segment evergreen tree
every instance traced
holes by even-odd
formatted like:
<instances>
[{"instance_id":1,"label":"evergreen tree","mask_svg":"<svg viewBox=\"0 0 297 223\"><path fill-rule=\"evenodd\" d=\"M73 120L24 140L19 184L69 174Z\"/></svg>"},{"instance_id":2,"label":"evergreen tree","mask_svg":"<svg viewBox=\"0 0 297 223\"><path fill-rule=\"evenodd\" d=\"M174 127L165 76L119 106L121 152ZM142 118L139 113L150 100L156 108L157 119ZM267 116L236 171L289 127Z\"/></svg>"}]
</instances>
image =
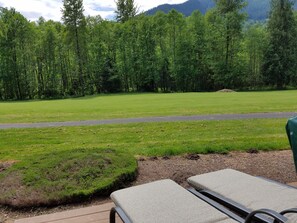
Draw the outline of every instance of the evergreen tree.
<instances>
[{"instance_id":1,"label":"evergreen tree","mask_svg":"<svg viewBox=\"0 0 297 223\"><path fill-rule=\"evenodd\" d=\"M134 1L135 0L117 0L116 2L117 10L115 11L116 15L116 20L123 23L127 21L131 18L135 17L138 11L138 9Z\"/></svg>"},{"instance_id":2,"label":"evergreen tree","mask_svg":"<svg viewBox=\"0 0 297 223\"><path fill-rule=\"evenodd\" d=\"M265 55L263 67L263 73L265 76L267 84L274 85L279 89L282 89L285 85L289 83L294 67L295 62L296 64L296 59L294 56L295 49L294 43L296 36L296 22L294 18L293 11L293 2L289 0L271 0L271 10L268 23L269 41L268 47Z\"/></svg>"}]
</instances>

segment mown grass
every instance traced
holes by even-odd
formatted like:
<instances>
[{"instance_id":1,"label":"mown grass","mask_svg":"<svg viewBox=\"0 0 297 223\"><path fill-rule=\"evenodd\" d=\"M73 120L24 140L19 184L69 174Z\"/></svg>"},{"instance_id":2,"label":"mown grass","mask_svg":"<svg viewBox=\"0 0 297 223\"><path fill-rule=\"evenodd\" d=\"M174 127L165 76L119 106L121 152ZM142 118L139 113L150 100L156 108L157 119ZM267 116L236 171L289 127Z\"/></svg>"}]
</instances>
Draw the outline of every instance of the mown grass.
<instances>
[{"instance_id":1,"label":"mown grass","mask_svg":"<svg viewBox=\"0 0 297 223\"><path fill-rule=\"evenodd\" d=\"M297 95L297 91L250 92L224 93L184 93L162 94L132 94L104 95L73 99L42 101L12 102L0 102L0 123L24 123L54 121L70 121L134 117L162 116L177 115L217 114L238 113L273 112L296 111L297 107L296 101Z\"/></svg>"},{"instance_id":2,"label":"mown grass","mask_svg":"<svg viewBox=\"0 0 297 223\"><path fill-rule=\"evenodd\" d=\"M255 148L263 150L270 149L280 149L289 147L285 132L286 119L252 119L250 120L206 121L162 123L145 123L81 127L66 127L34 129L13 129L0 131L0 153L2 161L9 160L17 160L51 151L68 150L70 154L74 148L98 148L105 149L110 148L130 153L135 156L137 155L152 156L175 155L191 152L205 153L212 152L220 152L223 150L246 150L251 148Z\"/></svg>"},{"instance_id":3,"label":"mown grass","mask_svg":"<svg viewBox=\"0 0 297 223\"><path fill-rule=\"evenodd\" d=\"M79 200L97 194L109 193L112 188L119 187L120 183L133 178L137 169L136 156L168 156L189 153L225 153L229 151L246 151L250 149L265 150L279 150L289 148L284 128L287 120L283 119L207 121L162 123L140 123L116 125L30 129L16 129L0 130L0 203L15 206L26 206L51 205ZM297 91L273 91L275 92L209 93L160 94L146 94L99 96L75 99L44 101L10 102L0 102L0 123L16 123L52 121L68 121L115 118L156 116L237 113L273 112L296 111L297 107L296 101Z\"/></svg>"},{"instance_id":4,"label":"mown grass","mask_svg":"<svg viewBox=\"0 0 297 223\"><path fill-rule=\"evenodd\" d=\"M135 156L168 156L189 153L224 153L235 150L244 151L251 149L264 150L279 150L289 148L284 128L286 119L267 119L260 120L204 121L168 123L147 123L82 127L68 127L37 129L13 129L0 131L0 156L2 161L17 161L12 167L0 174L0 203L18 206L48 204L55 204L90 196L96 193L101 193L119 180L124 173L131 177L136 169Z\"/></svg>"}]
</instances>

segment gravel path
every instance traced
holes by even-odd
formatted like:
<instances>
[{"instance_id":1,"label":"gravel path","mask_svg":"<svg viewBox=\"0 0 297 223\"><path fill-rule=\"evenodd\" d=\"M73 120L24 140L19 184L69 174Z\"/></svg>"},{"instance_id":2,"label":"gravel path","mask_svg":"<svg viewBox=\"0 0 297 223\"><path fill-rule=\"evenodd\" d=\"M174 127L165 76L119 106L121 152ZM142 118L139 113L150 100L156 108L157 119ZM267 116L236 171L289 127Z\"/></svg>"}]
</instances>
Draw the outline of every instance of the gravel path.
<instances>
[{"instance_id":1,"label":"gravel path","mask_svg":"<svg viewBox=\"0 0 297 223\"><path fill-rule=\"evenodd\" d=\"M52 127L75 126L92 126L97 125L116 124L139 123L164 122L171 122L188 121L211 120L227 120L250 119L255 119L278 118L289 118L295 116L297 116L297 112L276 112L274 113L262 113L240 114L219 114L207 115L185 116L178 116L156 117L134 118L117 119L101 120L75 121L61 122L53 122L31 123L26 123L4 124L0 124L0 129L23 128L43 128Z\"/></svg>"}]
</instances>

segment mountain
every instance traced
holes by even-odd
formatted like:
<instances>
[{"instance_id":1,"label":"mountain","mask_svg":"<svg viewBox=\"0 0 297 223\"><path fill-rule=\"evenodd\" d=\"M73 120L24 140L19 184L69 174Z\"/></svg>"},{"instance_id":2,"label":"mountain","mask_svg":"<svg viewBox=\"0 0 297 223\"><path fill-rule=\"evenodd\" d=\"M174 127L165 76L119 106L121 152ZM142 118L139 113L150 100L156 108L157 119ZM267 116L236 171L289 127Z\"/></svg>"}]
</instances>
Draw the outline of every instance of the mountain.
<instances>
[{"instance_id":1,"label":"mountain","mask_svg":"<svg viewBox=\"0 0 297 223\"><path fill-rule=\"evenodd\" d=\"M204 14L210 9L214 7L215 5L215 3L213 1L209 0L189 0L185 2L180 4L164 4L156 7L147 11L147 14L152 15L156 13L158 11L162 11L166 13L167 13L171 10L174 9L182 13L186 16L187 16L191 15L193 11L197 9Z\"/></svg>"},{"instance_id":2,"label":"mountain","mask_svg":"<svg viewBox=\"0 0 297 223\"><path fill-rule=\"evenodd\" d=\"M146 14L151 15L155 14L158 11L162 11L166 13L167 13L171 10L174 9L180 12L186 16L189 16L194 10L198 10L202 13L204 14L210 9L214 7L215 5L214 1L210 0L189 0L185 2L180 4L164 4L154 8L147 11ZM245 7L244 11L248 13L248 18L252 20L263 20L267 19L269 13L270 7L270 0L247 0L248 5ZM297 4L295 4L294 8L297 9Z\"/></svg>"}]
</instances>

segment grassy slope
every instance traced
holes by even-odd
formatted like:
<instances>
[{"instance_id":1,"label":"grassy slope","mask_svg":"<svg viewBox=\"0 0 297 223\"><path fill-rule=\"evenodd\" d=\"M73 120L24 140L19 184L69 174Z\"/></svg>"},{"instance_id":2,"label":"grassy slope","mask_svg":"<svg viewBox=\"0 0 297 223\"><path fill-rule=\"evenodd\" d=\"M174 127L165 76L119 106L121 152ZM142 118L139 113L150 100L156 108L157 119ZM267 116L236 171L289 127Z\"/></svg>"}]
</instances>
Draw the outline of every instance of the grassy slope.
<instances>
[{"instance_id":1,"label":"grassy slope","mask_svg":"<svg viewBox=\"0 0 297 223\"><path fill-rule=\"evenodd\" d=\"M106 195L112 190L117 189L122 186L122 181L133 180L136 178L137 164L133 156L125 151L110 149L76 147L70 150L58 149L51 149L41 152L30 148L30 152L19 156L14 165L6 171L0 174L0 204L5 204L18 207L46 205L52 205L84 199L96 194Z\"/></svg>"},{"instance_id":2,"label":"grassy slope","mask_svg":"<svg viewBox=\"0 0 297 223\"><path fill-rule=\"evenodd\" d=\"M297 91L275 91L271 92L263 92L219 93L188 93L180 94L176 93L172 94L138 94L126 95L96 96L84 98L62 100L44 101L12 102L0 102L0 123L4 123L58 121L63 121L86 120L132 117L164 116L175 115L188 115L224 113L239 113L262 112L289 111L297 111L297 106L296 102Z\"/></svg>"},{"instance_id":3,"label":"grassy slope","mask_svg":"<svg viewBox=\"0 0 297 223\"><path fill-rule=\"evenodd\" d=\"M133 157L138 155L153 156L174 155L186 153L193 153L226 152L232 150L240 150L257 149L262 150L285 149L289 147L284 128L286 119L266 119L259 120L205 121L169 123L149 123L80 127L68 127L37 129L20 129L0 130L0 161L18 161L12 167L0 174L0 203L14 205L53 204L91 195L97 192L101 193L104 188L113 186L122 175L128 172L130 177L137 166ZM65 100L65 104L72 105L75 112L88 120L92 110L92 106L96 107L100 100L120 102L119 97L124 99L121 110L119 105L106 105L105 110L100 117L116 117L123 112L120 117L134 116L177 114L255 112L262 111L295 111L293 100L297 91L281 92L246 93L224 94L213 93L201 94L179 94L157 95L153 94L135 95L120 95L108 97L97 97L86 99ZM55 102L61 104L54 107L54 101L38 102L25 102L33 109L32 104L42 107L43 102L51 104L48 110L42 110L44 114L35 111L28 112L30 119L22 116L20 110L11 113L21 115L12 121L20 120L25 121L47 120L48 115L54 117L59 115L54 113L54 108L67 109L62 106L63 100ZM134 104L136 98L140 100L146 98L152 101L152 107L156 109L156 113L151 113L150 107L144 102L138 102ZM16 106L15 109L21 109L23 103L3 103L0 105ZM120 111L111 112L116 106ZM77 108L72 104L78 100ZM78 107L85 103L85 108ZM41 117L34 119L38 113ZM246 99L242 102L243 94ZM82 168L74 168L78 165ZM170 109L165 107L171 105ZM128 99L130 104L126 104ZM85 114L81 111L86 110ZM95 103L91 103L92 99Z\"/></svg>"}]
</instances>

